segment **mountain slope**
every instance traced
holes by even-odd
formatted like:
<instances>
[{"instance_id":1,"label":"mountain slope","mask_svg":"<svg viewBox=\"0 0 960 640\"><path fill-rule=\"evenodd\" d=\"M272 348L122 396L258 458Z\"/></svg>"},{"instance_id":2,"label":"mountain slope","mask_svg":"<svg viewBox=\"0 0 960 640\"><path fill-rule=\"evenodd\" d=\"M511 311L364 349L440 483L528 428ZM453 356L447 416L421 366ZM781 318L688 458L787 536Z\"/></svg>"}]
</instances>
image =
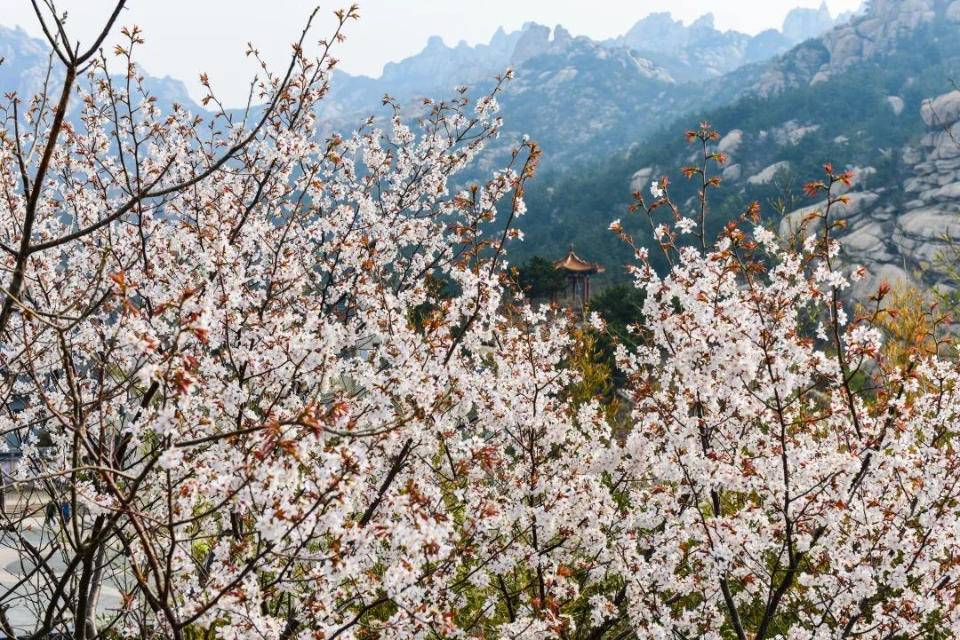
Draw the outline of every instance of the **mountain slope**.
<instances>
[{"instance_id":1,"label":"mountain slope","mask_svg":"<svg viewBox=\"0 0 960 640\"><path fill-rule=\"evenodd\" d=\"M493 89L493 75L514 64L514 80L505 84L500 99L506 124L499 144L482 160L491 166L502 161L507 148L527 134L544 149L544 163L548 166L566 166L584 157L602 157L621 150L653 132L664 113L677 114L687 110L690 99L699 92L695 86L677 84L667 71L627 48L604 46L586 37L573 37L560 26L552 29L529 23L517 38L512 34L503 37L516 44L502 68L473 69L470 74L485 72L484 79L474 79L469 94L476 96ZM387 93L399 101L407 118L414 119L425 110L421 96L450 96L453 86L436 87L431 91L414 92L412 88L420 84L390 83L340 75L334 78L332 96L321 112L331 129L349 130L373 110L371 104ZM425 61L418 59L405 61L412 75ZM344 97L348 95L352 107L344 107ZM409 77L394 70L392 78Z\"/></svg>"},{"instance_id":2,"label":"mountain slope","mask_svg":"<svg viewBox=\"0 0 960 640\"><path fill-rule=\"evenodd\" d=\"M960 70L960 2L875 0L868 13L816 40L806 42L774 62L767 72L748 74L756 81L736 103L726 107L696 110L628 154L569 172L551 172L530 190L530 211L521 224L527 239L517 258L532 253L557 256L573 241L584 257L607 264L610 280L625 277L619 266L629 259L629 252L605 228L617 217L640 239L650 236L645 222L626 213L632 189L647 189L651 180L667 174L674 178L673 196L690 207L696 190L677 174L676 168L689 163L691 150L683 141L683 131L706 119L725 135L720 145L729 156L722 189L714 197L712 232L749 202L759 200L770 223L786 233L801 214L790 214L808 204L802 197L802 182L816 177L823 162L856 169L859 177L852 206L843 214L850 218L845 240L847 258L870 266L879 277L909 279L920 266L926 266L943 247L942 235L949 234L960 240L960 217L955 203L960 199L960 151L952 146L960 134L957 94L949 94L925 108L926 99L946 93ZM837 46L852 36L864 40L857 48ZM772 90L768 80L773 74L790 80ZM924 276L932 283L943 275L933 268ZM821 52L815 64L809 64L812 52ZM953 126L953 139L944 131Z\"/></svg>"},{"instance_id":3,"label":"mountain slope","mask_svg":"<svg viewBox=\"0 0 960 640\"><path fill-rule=\"evenodd\" d=\"M575 38L559 49L529 59L516 70L516 78L506 89L502 101L507 129L503 137L508 140L524 134L529 135L540 144L550 165L567 165L583 157L601 157L624 147L625 142L640 139L654 130L660 113L664 111L676 112L684 106L684 97L691 93L687 87L677 85L665 71L627 48L604 48L586 38Z\"/></svg>"},{"instance_id":4,"label":"mountain slope","mask_svg":"<svg viewBox=\"0 0 960 640\"><path fill-rule=\"evenodd\" d=\"M42 88L45 72L48 62L49 49L44 42L33 38L20 28L12 29L0 26L0 87L5 92L15 92L22 96L32 95Z\"/></svg>"},{"instance_id":5,"label":"mountain slope","mask_svg":"<svg viewBox=\"0 0 960 640\"><path fill-rule=\"evenodd\" d=\"M620 139L622 149L653 128L666 116L679 114L675 107L698 91L691 87L666 92L657 108L645 110L627 103L660 94L647 86L648 80L657 85L695 83L724 74L742 66L762 62L785 51L801 39L817 35L835 23L825 6L818 10L794 9L783 23L788 35L772 29L755 36L716 29L711 13L686 26L667 13L653 14L638 21L625 35L599 44L585 37L574 37L559 24L554 29L531 22L511 34L500 28L488 43L470 46L462 42L448 47L439 36L431 38L422 52L386 66L381 77L375 79L336 72L330 95L321 107L321 115L331 121L331 128L345 129L363 120L386 94L415 111L420 98L446 95L459 84L490 86L487 80L513 66L519 88L510 90L514 98L505 100L514 111L508 112L508 125L541 140L548 140L558 132L573 128L576 143L559 150L562 156L578 146L578 153L606 152L609 148L601 135L596 147L580 144L587 140L580 134L590 119L594 128L604 124L622 129L608 137ZM567 116L561 107L568 103L582 104L585 99L597 99L597 117L585 118L585 110L579 107ZM576 92L568 97L555 93L559 85ZM656 120L636 123L634 118L656 115ZM732 100L735 91L724 95ZM634 83L644 85L635 90Z\"/></svg>"},{"instance_id":6,"label":"mountain slope","mask_svg":"<svg viewBox=\"0 0 960 640\"><path fill-rule=\"evenodd\" d=\"M318 108L325 133L349 131L363 123L370 114L386 114L380 107L383 96L388 94L402 106L405 117L414 119L424 112L422 97L449 97L457 85L471 85L473 96L491 87L493 77L513 66L516 78L506 89L502 99L508 129L504 133L504 145L522 135L529 135L543 145L545 166L563 166L583 158L600 158L629 148L657 129L663 122L710 100L723 105L738 94L733 90L717 96L690 82L722 73L746 63L764 60L788 47L792 40L823 27L808 10L796 9L784 21L792 36L774 30L752 37L732 31L717 31L709 14L687 26L663 13L641 19L620 41L601 43L572 35L559 25L553 29L532 22L509 34L500 28L488 43L470 46L463 42L448 47L439 36L431 38L421 53L385 66L382 76L376 79L335 71L330 93ZM0 49L6 52L8 63L0 66L0 90L15 90L27 96L40 88L47 60L46 44L19 31L4 29L0 31ZM164 107L176 101L202 113L181 84L173 80L147 77L144 81ZM743 74L743 83L752 83L759 71ZM491 162L502 161L502 154L493 154Z\"/></svg>"}]
</instances>

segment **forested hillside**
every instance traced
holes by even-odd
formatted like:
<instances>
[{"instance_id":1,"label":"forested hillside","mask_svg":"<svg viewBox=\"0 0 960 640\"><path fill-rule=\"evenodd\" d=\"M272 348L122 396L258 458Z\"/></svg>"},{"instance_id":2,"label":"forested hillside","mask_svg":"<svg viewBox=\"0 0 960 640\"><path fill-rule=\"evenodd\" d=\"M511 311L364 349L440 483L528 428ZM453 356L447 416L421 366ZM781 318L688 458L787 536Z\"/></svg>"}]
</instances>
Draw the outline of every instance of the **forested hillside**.
<instances>
[{"instance_id":1,"label":"forested hillside","mask_svg":"<svg viewBox=\"0 0 960 640\"><path fill-rule=\"evenodd\" d=\"M705 120L723 135L716 148L727 155L724 168L715 173L724 183L713 195L713 233L724 225L723 215L737 215L749 202L758 201L765 220L778 231L786 214L812 203L803 196L803 184L817 175L825 162L853 170L857 176L854 189L867 195L850 206L863 224L850 226L850 232L861 231L876 215L890 221L926 204L905 184L925 170L926 146L939 144L945 157L938 157L932 180L942 188L958 181L946 141L933 142L926 137L952 124L950 110L938 117L921 113L925 101L950 92L960 71L960 25L949 17L947 3L939 3L935 17L889 35L875 51L842 64L831 56L826 39L809 41L754 77L754 88L729 106L700 107L670 122L625 154L584 162L572 170L546 172L531 187L531 210L521 223L528 241L516 253L558 255L573 242L581 253L613 265L623 264L631 252L606 230L611 221L620 217L628 231L649 242L649 224L644 218L626 214L634 191L647 192L651 182L667 175L672 181L671 190L678 201L694 207L697 185L684 179L679 171L694 159L684 133ZM906 266L907 273L920 266L907 243L889 243L891 232L875 242L861 235L853 237L855 258L867 264ZM811 82L820 67L808 63L813 53L822 60L833 60L835 70ZM773 91L768 84L770 76L801 78ZM927 241L936 243L951 227L944 222L928 233ZM901 19L905 5L894 6L881 17L889 21ZM609 269L609 282L625 277L622 269ZM921 258L930 263L932 250Z\"/></svg>"}]
</instances>

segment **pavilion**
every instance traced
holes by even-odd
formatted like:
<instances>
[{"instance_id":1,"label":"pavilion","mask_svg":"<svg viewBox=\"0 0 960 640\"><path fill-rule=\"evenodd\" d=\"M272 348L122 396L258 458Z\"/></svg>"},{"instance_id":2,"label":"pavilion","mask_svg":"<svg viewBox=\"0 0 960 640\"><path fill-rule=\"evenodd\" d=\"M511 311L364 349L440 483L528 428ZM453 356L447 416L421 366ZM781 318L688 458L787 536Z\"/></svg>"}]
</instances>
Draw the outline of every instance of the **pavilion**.
<instances>
[{"instance_id":1,"label":"pavilion","mask_svg":"<svg viewBox=\"0 0 960 640\"><path fill-rule=\"evenodd\" d=\"M590 275L603 273L605 269L602 265L585 261L575 254L572 245L566 256L562 259L554 262L554 268L565 274L568 282L569 292L574 304L577 304L579 295L580 308L585 308L589 302L590 296Z\"/></svg>"}]
</instances>

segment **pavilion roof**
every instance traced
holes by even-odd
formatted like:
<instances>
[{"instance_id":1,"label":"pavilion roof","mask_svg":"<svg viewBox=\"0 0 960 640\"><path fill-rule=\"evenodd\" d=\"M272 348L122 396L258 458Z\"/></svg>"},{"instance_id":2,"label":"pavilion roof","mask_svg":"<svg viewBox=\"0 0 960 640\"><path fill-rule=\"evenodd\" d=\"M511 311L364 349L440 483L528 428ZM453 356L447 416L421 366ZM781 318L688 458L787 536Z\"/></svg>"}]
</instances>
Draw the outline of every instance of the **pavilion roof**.
<instances>
[{"instance_id":1,"label":"pavilion roof","mask_svg":"<svg viewBox=\"0 0 960 640\"><path fill-rule=\"evenodd\" d=\"M602 265L585 261L575 254L571 246L566 256L562 259L554 262L554 267L559 270L566 271L573 273L584 273L589 274L602 273L606 270Z\"/></svg>"}]
</instances>

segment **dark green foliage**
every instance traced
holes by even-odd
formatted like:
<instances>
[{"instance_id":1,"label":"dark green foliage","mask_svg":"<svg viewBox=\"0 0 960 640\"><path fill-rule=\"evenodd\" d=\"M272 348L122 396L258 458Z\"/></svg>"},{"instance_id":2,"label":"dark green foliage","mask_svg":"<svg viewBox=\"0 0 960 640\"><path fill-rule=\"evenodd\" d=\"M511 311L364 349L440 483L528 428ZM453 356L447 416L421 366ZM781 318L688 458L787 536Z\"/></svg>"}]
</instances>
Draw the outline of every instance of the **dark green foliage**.
<instances>
[{"instance_id":1,"label":"dark green foliage","mask_svg":"<svg viewBox=\"0 0 960 640\"><path fill-rule=\"evenodd\" d=\"M642 309L645 297L644 292L629 284L618 284L607 288L592 297L590 304L590 310L598 313L607 324L607 331L617 339L629 345L635 344L637 338L636 334L627 330L629 326L642 326L643 322Z\"/></svg>"},{"instance_id":2,"label":"dark green foliage","mask_svg":"<svg viewBox=\"0 0 960 640\"><path fill-rule=\"evenodd\" d=\"M529 299L546 299L560 293L566 285L566 277L556 269L551 261L539 256L534 256L518 268L517 280L521 289Z\"/></svg>"}]
</instances>

